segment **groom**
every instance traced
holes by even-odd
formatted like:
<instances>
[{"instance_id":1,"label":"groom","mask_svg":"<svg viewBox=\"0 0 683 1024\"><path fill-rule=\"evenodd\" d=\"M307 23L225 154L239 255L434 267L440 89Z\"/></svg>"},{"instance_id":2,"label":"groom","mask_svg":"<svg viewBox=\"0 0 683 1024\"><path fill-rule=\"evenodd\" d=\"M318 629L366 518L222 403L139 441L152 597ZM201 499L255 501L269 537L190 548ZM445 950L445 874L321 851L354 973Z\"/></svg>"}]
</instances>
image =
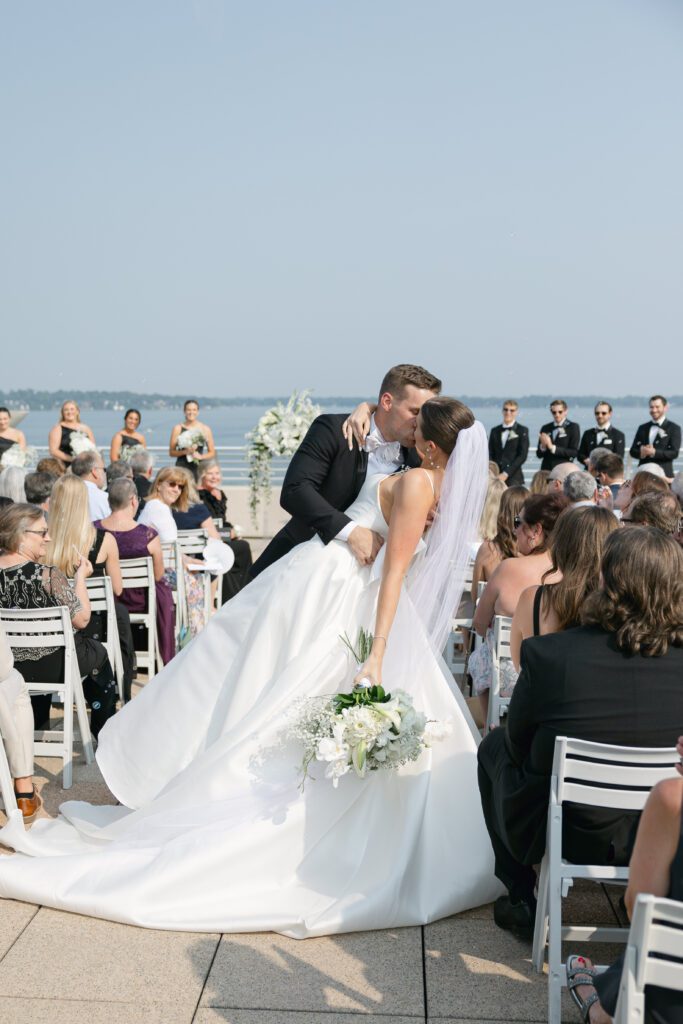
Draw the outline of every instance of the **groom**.
<instances>
[{"instance_id":1,"label":"groom","mask_svg":"<svg viewBox=\"0 0 683 1024\"><path fill-rule=\"evenodd\" d=\"M414 467L420 464L420 458L414 448L417 417L422 404L441 392L441 381L422 367L409 364L401 364L389 369L382 382L377 406L371 420L370 431L363 446L350 450L341 430L346 414L324 414L316 418L290 463L282 487L280 504L293 517L273 539L251 568L251 580L298 544L318 535L325 544L336 538L347 543L361 566L373 563L383 539L371 530L355 524L343 511L356 499L368 473L392 473L406 466Z\"/></svg>"}]
</instances>

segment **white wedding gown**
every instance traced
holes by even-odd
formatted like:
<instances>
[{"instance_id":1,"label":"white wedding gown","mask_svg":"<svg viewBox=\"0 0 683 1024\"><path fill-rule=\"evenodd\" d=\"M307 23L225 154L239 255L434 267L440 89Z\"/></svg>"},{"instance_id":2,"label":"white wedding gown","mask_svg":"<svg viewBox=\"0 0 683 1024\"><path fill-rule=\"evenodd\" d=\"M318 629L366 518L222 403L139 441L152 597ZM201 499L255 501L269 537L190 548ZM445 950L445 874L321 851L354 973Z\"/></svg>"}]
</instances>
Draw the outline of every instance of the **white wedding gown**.
<instances>
[{"instance_id":1,"label":"white wedding gown","mask_svg":"<svg viewBox=\"0 0 683 1024\"><path fill-rule=\"evenodd\" d=\"M300 791L300 749L284 735L295 699L350 690L356 667L339 638L344 632L355 641L360 626L373 627L380 573L358 565L346 544L312 539L276 562L211 618L208 627L104 727L96 758L109 788L123 806L96 806L74 801L63 804L58 820L40 820L27 832L18 811L0 832L0 842L19 852L0 858L0 895L70 911L153 928L217 932L276 931L295 937L420 924L490 901L502 890L493 877L493 858L480 807L476 773L476 733L461 695L450 690L446 665L434 656L407 593L402 593L383 668L385 689L404 688L429 718L452 721L453 733L397 772L378 771L361 780L349 772L335 789L323 776L322 764ZM379 476L370 477L349 512L356 521L387 535L378 500Z\"/></svg>"}]
</instances>

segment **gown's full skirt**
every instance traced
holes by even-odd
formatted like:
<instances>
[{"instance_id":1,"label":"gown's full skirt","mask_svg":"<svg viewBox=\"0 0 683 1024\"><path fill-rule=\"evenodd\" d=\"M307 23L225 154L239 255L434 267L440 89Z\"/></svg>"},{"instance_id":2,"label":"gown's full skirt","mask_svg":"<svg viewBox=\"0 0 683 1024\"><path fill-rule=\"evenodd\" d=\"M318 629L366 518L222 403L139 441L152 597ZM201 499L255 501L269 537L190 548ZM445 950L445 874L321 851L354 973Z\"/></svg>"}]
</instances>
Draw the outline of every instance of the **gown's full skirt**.
<instances>
[{"instance_id":1,"label":"gown's full skirt","mask_svg":"<svg viewBox=\"0 0 683 1024\"><path fill-rule=\"evenodd\" d=\"M402 595L384 661L384 686L409 690L416 708L436 720L451 719L452 733L398 771L377 771L362 779L349 772L335 790L319 764L302 792L300 784L301 749L286 734L296 699L351 689L356 667L339 637L345 633L354 640L360 627L372 628L379 586L378 572L359 567L346 545L336 541L324 546L317 538L299 546L257 578L212 618L207 628L103 728L97 758L103 777L122 806L96 806L74 801L63 804L58 820L40 820L27 832L17 811L0 834L0 841L19 853L0 857L0 895L103 918L155 928L218 932L274 930L295 937L420 924L490 901L501 891L493 876L493 860L480 806L476 774L477 736L461 695L451 691L446 666L432 651L407 594Z\"/></svg>"}]
</instances>

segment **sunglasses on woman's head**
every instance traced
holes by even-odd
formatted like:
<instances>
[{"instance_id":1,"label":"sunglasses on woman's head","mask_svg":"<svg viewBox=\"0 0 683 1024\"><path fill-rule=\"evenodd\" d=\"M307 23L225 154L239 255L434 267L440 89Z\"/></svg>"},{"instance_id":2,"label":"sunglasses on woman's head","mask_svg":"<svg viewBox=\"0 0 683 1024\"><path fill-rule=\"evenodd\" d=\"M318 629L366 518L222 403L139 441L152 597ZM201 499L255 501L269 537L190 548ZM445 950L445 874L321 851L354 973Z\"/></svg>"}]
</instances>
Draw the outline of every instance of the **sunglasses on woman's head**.
<instances>
[{"instance_id":1,"label":"sunglasses on woman's head","mask_svg":"<svg viewBox=\"0 0 683 1024\"><path fill-rule=\"evenodd\" d=\"M521 516L517 515L518 516L515 516L513 521L515 530L516 529L518 528L525 523Z\"/></svg>"}]
</instances>

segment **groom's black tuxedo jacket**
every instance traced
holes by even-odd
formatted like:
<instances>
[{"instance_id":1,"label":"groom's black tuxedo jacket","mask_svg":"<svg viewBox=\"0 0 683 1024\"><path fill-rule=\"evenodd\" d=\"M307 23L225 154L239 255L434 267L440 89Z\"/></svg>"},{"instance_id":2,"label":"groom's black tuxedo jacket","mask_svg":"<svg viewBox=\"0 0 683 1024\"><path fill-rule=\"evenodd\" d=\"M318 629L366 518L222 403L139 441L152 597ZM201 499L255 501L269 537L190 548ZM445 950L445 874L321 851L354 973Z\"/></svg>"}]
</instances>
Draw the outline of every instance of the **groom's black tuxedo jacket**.
<instances>
[{"instance_id":1,"label":"groom's black tuxedo jacket","mask_svg":"<svg viewBox=\"0 0 683 1024\"><path fill-rule=\"evenodd\" d=\"M522 471L522 467L528 456L529 441L528 428L516 422L511 431L516 437L508 437L507 443L503 447L502 440L503 429L507 429L502 424L492 428L489 438L489 454L490 460L496 463L500 472L507 473L507 486L524 485L524 477Z\"/></svg>"},{"instance_id":2,"label":"groom's black tuxedo jacket","mask_svg":"<svg viewBox=\"0 0 683 1024\"><path fill-rule=\"evenodd\" d=\"M541 461L541 469L550 471L557 465L564 462L573 461L577 454L580 438L580 428L578 424L565 420L554 442L556 449L554 453L548 450L542 450L539 444L537 451L537 456ZM556 426L554 422L544 424L541 428L541 432L546 433L552 438Z\"/></svg>"},{"instance_id":3,"label":"groom's black tuxedo jacket","mask_svg":"<svg viewBox=\"0 0 683 1024\"><path fill-rule=\"evenodd\" d=\"M350 452L341 430L346 414L324 414L316 418L290 463L283 483L280 500L281 505L293 518L278 532L252 567L249 578L253 578L299 543L310 540L316 533L326 545L351 521L343 510L352 504L362 488L367 472L368 454L358 449L356 444ZM416 449L402 449L406 464L412 468L421 464Z\"/></svg>"},{"instance_id":4,"label":"groom's black tuxedo jacket","mask_svg":"<svg viewBox=\"0 0 683 1024\"><path fill-rule=\"evenodd\" d=\"M652 423L649 421L639 426L630 450L631 457L639 459L639 465L656 462L660 465L667 477L674 477L674 461L678 456L681 445L681 427L666 418L662 423L660 428L666 436L662 437L657 436L654 441L655 455L644 459L640 459L640 446L649 444L649 434Z\"/></svg>"},{"instance_id":5,"label":"groom's black tuxedo jacket","mask_svg":"<svg viewBox=\"0 0 683 1024\"><path fill-rule=\"evenodd\" d=\"M604 447L613 454L623 457L625 449L625 434L612 426L605 432L605 437L598 443L597 436L599 428L594 427L586 430L582 436L578 451L578 458L583 464L594 449L600 447Z\"/></svg>"}]
</instances>

